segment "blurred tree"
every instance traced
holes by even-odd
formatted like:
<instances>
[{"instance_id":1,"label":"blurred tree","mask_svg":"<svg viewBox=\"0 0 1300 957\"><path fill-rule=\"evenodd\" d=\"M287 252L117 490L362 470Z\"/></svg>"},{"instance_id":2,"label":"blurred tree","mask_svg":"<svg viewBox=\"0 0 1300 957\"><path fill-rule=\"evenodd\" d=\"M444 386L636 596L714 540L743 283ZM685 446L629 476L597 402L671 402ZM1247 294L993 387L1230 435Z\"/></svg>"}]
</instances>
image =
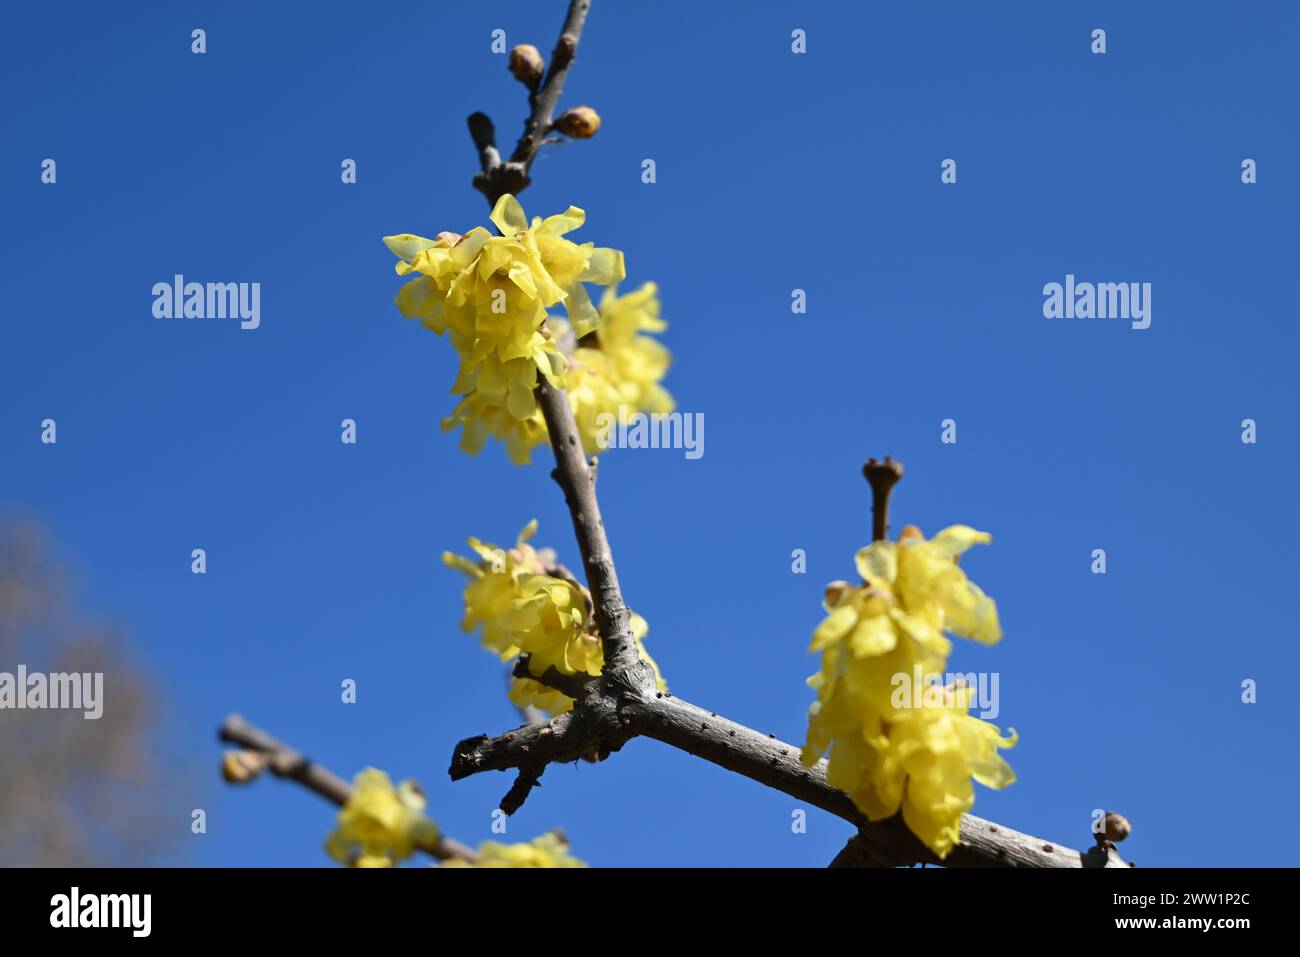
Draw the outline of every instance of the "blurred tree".
<instances>
[{"instance_id":1,"label":"blurred tree","mask_svg":"<svg viewBox=\"0 0 1300 957\"><path fill-rule=\"evenodd\" d=\"M157 862L169 844L164 833L184 833L176 824L162 828L165 785L150 746L157 700L150 679L129 660L119 636L110 626L88 619L75 606L65 570L51 552L46 531L33 520L13 520L0 524L0 672L15 673L21 663L29 673L103 672L103 713L97 720L86 720L81 710L0 708L0 866L50 866L141 865Z\"/></svg>"}]
</instances>

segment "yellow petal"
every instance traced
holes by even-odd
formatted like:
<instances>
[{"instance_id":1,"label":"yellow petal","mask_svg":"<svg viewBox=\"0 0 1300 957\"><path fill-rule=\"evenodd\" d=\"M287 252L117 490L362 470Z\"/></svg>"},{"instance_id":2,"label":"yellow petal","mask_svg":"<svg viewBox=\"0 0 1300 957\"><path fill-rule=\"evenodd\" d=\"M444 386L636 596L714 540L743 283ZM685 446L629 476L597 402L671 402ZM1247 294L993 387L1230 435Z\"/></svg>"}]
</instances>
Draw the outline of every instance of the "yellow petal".
<instances>
[{"instance_id":1,"label":"yellow petal","mask_svg":"<svg viewBox=\"0 0 1300 957\"><path fill-rule=\"evenodd\" d=\"M856 658L874 657L886 654L894 649L897 643L897 634L890 618L883 614L860 619L848 638L849 646Z\"/></svg>"},{"instance_id":2,"label":"yellow petal","mask_svg":"<svg viewBox=\"0 0 1300 957\"><path fill-rule=\"evenodd\" d=\"M564 213L553 215L542 220L538 226L538 231L550 235L561 236L582 226L585 221L585 211L577 207L570 206Z\"/></svg>"},{"instance_id":3,"label":"yellow petal","mask_svg":"<svg viewBox=\"0 0 1300 957\"><path fill-rule=\"evenodd\" d=\"M437 245L436 240L432 240L411 234L400 234L396 235L383 237L383 241L393 253L403 260L409 261L414 260L419 253Z\"/></svg>"},{"instance_id":4,"label":"yellow petal","mask_svg":"<svg viewBox=\"0 0 1300 957\"><path fill-rule=\"evenodd\" d=\"M496 203L490 217L491 220L505 236L511 236L528 228L528 221L518 200L512 194L504 194Z\"/></svg>"},{"instance_id":5,"label":"yellow petal","mask_svg":"<svg viewBox=\"0 0 1300 957\"><path fill-rule=\"evenodd\" d=\"M599 314L581 282L574 282L565 289L566 297L564 301L566 310L575 335L580 338L595 328L599 320Z\"/></svg>"},{"instance_id":6,"label":"yellow petal","mask_svg":"<svg viewBox=\"0 0 1300 957\"><path fill-rule=\"evenodd\" d=\"M584 271L579 277L580 281L590 282L600 285L609 285L620 282L626 277L623 251L610 248L597 247L593 249Z\"/></svg>"},{"instance_id":7,"label":"yellow petal","mask_svg":"<svg viewBox=\"0 0 1300 957\"><path fill-rule=\"evenodd\" d=\"M879 588L888 588L894 584L898 572L896 544L889 541L874 541L869 545L858 551L855 557L855 562L858 572L864 580Z\"/></svg>"},{"instance_id":8,"label":"yellow petal","mask_svg":"<svg viewBox=\"0 0 1300 957\"><path fill-rule=\"evenodd\" d=\"M991 535L986 532L982 532L965 525L954 525L940 531L930 540L930 544L947 557L959 556L975 544L987 544L991 542Z\"/></svg>"},{"instance_id":9,"label":"yellow petal","mask_svg":"<svg viewBox=\"0 0 1300 957\"><path fill-rule=\"evenodd\" d=\"M843 637L853 627L857 620L857 610L849 605L843 605L834 610L819 624L814 633L810 651L815 652Z\"/></svg>"}]
</instances>

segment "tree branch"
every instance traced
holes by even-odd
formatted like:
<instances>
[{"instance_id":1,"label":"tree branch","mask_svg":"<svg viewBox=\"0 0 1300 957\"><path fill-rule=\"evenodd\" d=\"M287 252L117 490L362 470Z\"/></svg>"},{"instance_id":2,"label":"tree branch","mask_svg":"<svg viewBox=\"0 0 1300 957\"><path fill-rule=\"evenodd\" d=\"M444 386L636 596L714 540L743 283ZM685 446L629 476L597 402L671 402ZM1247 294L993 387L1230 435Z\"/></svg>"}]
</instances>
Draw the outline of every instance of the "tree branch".
<instances>
[{"instance_id":1,"label":"tree branch","mask_svg":"<svg viewBox=\"0 0 1300 957\"><path fill-rule=\"evenodd\" d=\"M887 456L882 463L871 457L864 465L863 472L872 490L873 497L872 508L872 540L883 540L887 538L889 526L888 515L889 499L893 487L903 476L903 465Z\"/></svg>"},{"instance_id":2,"label":"tree branch","mask_svg":"<svg viewBox=\"0 0 1300 957\"><path fill-rule=\"evenodd\" d=\"M516 662L512 673L514 677L532 679L551 689L556 690L576 700L582 699L591 693L593 684L599 679L584 673L567 675L560 672L553 666L548 667L542 675L535 675L529 670L528 655L522 655Z\"/></svg>"},{"instance_id":3,"label":"tree branch","mask_svg":"<svg viewBox=\"0 0 1300 957\"><path fill-rule=\"evenodd\" d=\"M544 417L557 464L553 476L565 494L583 562L603 651L605 674L615 676L616 689L652 687L650 671L640 663L629 627L630 615L622 595L595 492L595 470L587 461L566 396L540 376L535 395ZM470 131L480 155L481 172L474 182L493 206L504 192L518 191L528 184L527 170L548 128L574 58L592 0L570 0L564 24L542 84L530 97L531 113L509 163L500 163L496 152L492 123L482 112L469 117ZM502 172L512 166L514 172Z\"/></svg>"},{"instance_id":4,"label":"tree branch","mask_svg":"<svg viewBox=\"0 0 1300 957\"><path fill-rule=\"evenodd\" d=\"M623 599L609 543L606 535L595 488L594 473L589 467L565 392L552 386L540 376L535 395L546 422L556 464L553 476L563 491L571 517L594 607L594 618L601 637L605 674L617 676L620 683L632 687L650 687L653 683L648 671L641 666L630 628L630 613Z\"/></svg>"},{"instance_id":5,"label":"tree branch","mask_svg":"<svg viewBox=\"0 0 1300 957\"><path fill-rule=\"evenodd\" d=\"M575 56L592 0L570 0L564 23L544 79L539 87L529 93L529 114L525 121L524 130L509 160L503 161L495 142L495 132L491 119L478 111L468 118L471 136L479 152L480 170L473 180L473 187L483 193L492 207L504 193L518 194L530 184L529 170L552 125L554 109L562 93L565 80Z\"/></svg>"},{"instance_id":6,"label":"tree branch","mask_svg":"<svg viewBox=\"0 0 1300 957\"><path fill-rule=\"evenodd\" d=\"M638 734L653 738L782 792L854 824L860 831L842 854L841 866L863 866L866 858L875 866L894 866L922 861L956 867L1041 867L1060 868L1125 866L1113 846L1083 852L1010 829L968 814L962 818L961 843L942 862L910 832L899 816L882 822L870 822L845 793L828 785L824 760L808 769L799 760L800 748L734 722L663 692L622 709L617 741L604 740L577 710L555 718L542 729L524 727L496 738L482 736L461 741L454 753L450 773L455 781L483 771L521 769L542 762L570 762L594 747L607 754Z\"/></svg>"},{"instance_id":7,"label":"tree branch","mask_svg":"<svg viewBox=\"0 0 1300 957\"><path fill-rule=\"evenodd\" d=\"M575 56L592 0L570 0L561 34L553 51L544 81L537 93L530 97L532 109L523 133L511 158L512 162L522 163L526 170L530 167L543 138L550 128L555 107L562 93L565 80Z\"/></svg>"},{"instance_id":8,"label":"tree branch","mask_svg":"<svg viewBox=\"0 0 1300 957\"><path fill-rule=\"evenodd\" d=\"M232 714L225 719L219 730L219 739L266 756L266 766L275 776L296 781L336 805L343 806L351 795L351 785L323 766L311 761L307 757L236 714ZM477 852L453 839L440 834L433 843L419 848L439 860L459 859L474 862L478 859Z\"/></svg>"}]
</instances>

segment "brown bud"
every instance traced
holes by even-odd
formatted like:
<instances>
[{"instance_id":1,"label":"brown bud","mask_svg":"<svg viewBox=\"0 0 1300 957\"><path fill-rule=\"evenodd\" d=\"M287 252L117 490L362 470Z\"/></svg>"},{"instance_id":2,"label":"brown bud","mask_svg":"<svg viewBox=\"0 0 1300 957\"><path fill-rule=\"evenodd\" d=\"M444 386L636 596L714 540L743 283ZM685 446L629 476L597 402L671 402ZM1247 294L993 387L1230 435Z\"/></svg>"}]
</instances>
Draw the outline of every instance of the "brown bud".
<instances>
[{"instance_id":1,"label":"brown bud","mask_svg":"<svg viewBox=\"0 0 1300 957\"><path fill-rule=\"evenodd\" d=\"M829 583L826 587L824 594L826 605L832 608L836 607L842 598L854 588L849 582L841 580L836 580Z\"/></svg>"},{"instance_id":2,"label":"brown bud","mask_svg":"<svg viewBox=\"0 0 1300 957\"><path fill-rule=\"evenodd\" d=\"M249 783L262 773L266 769L268 762L267 756L263 753L246 750L228 750L223 754L222 771L223 777L228 783L237 784Z\"/></svg>"},{"instance_id":3,"label":"brown bud","mask_svg":"<svg viewBox=\"0 0 1300 957\"><path fill-rule=\"evenodd\" d=\"M1131 823L1123 816L1114 812L1108 812L1103 821L1103 835L1107 841L1116 843L1125 839L1131 832Z\"/></svg>"},{"instance_id":4,"label":"brown bud","mask_svg":"<svg viewBox=\"0 0 1300 957\"><path fill-rule=\"evenodd\" d=\"M909 524L902 529L899 535L900 542L910 539L923 539L924 535L919 527L913 524Z\"/></svg>"},{"instance_id":5,"label":"brown bud","mask_svg":"<svg viewBox=\"0 0 1300 957\"><path fill-rule=\"evenodd\" d=\"M579 106L565 112L553 122L554 128L558 131L575 139L583 139L590 138L596 134L600 127L601 123L600 117L594 109L588 106Z\"/></svg>"},{"instance_id":6,"label":"brown bud","mask_svg":"<svg viewBox=\"0 0 1300 957\"><path fill-rule=\"evenodd\" d=\"M536 47L529 44L519 44L512 49L509 56L509 70L516 79L531 89L540 80L544 70L544 61Z\"/></svg>"}]
</instances>

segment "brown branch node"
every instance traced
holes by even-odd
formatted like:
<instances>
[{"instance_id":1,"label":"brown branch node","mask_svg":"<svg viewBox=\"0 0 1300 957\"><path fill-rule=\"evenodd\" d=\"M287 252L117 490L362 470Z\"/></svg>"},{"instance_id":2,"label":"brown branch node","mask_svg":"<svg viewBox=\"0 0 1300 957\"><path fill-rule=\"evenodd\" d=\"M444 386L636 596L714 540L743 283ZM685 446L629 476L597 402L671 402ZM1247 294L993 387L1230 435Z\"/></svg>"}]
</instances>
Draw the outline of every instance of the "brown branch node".
<instances>
[{"instance_id":1,"label":"brown branch node","mask_svg":"<svg viewBox=\"0 0 1300 957\"><path fill-rule=\"evenodd\" d=\"M902 479L903 465L887 456L882 462L870 457L863 467L863 473L871 488L873 497L872 510L872 540L882 540L887 538L889 526L888 513L890 494L895 484Z\"/></svg>"}]
</instances>

